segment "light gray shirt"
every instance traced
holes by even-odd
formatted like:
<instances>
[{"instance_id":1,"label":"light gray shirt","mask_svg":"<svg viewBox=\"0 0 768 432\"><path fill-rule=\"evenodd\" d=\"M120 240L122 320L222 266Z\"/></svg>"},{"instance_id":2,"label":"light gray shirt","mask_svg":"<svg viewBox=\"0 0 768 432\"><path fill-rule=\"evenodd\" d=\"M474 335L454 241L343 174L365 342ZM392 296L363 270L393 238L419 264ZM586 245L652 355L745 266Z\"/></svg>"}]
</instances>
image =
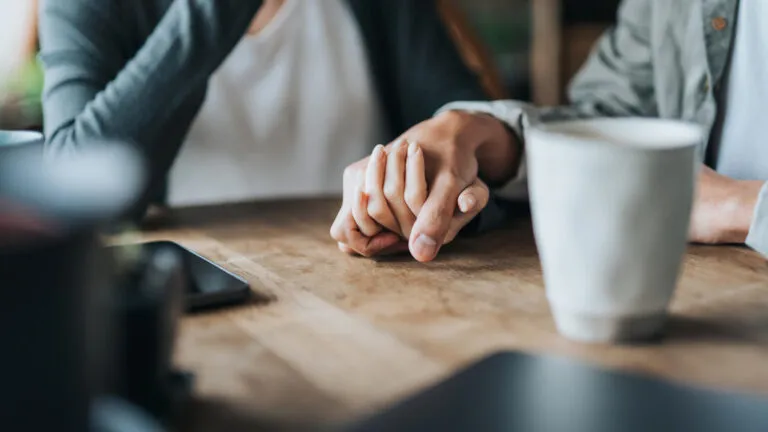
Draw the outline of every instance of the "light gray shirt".
<instances>
[{"instance_id":1,"label":"light gray shirt","mask_svg":"<svg viewBox=\"0 0 768 432\"><path fill-rule=\"evenodd\" d=\"M765 115L768 111L768 85L764 85L768 72L768 29L765 25L765 20L768 15L768 3L764 0L741 0L735 38L720 107L723 111L723 123L714 161L717 171L729 177L740 179L768 179L768 119Z\"/></svg>"},{"instance_id":2,"label":"light gray shirt","mask_svg":"<svg viewBox=\"0 0 768 432\"><path fill-rule=\"evenodd\" d=\"M639 116L679 119L700 124L710 136L715 129L718 107L716 99L728 60L736 21L737 0L624 0L619 9L617 25L605 33L597 43L585 65L572 82L569 89L570 106L539 108L516 101L499 101L487 103L457 102L443 107L440 111L455 109L489 113L506 122L522 137L530 121L548 121L599 116ZM751 116L765 115L762 107L748 106L741 98L751 99L751 103L765 103L759 94L768 93L768 89L754 90L754 86L765 83L764 74L759 79L748 70L756 65L736 56L732 75L742 88L731 88L728 98L739 98L739 102L730 105L744 105L727 117L717 167L734 177L768 181L768 144L759 140L765 119L755 121L745 130L739 116L748 111ZM751 15L746 26L739 34L739 45L745 44L743 51L765 48L761 19L765 17L763 0L744 1L745 16ZM749 246L768 257L768 182L761 190L747 241ZM498 193L503 196L518 197L524 192L525 169L523 165L518 178ZM768 64L759 51L745 54L746 60ZM710 140L700 143L699 156L703 163ZM746 10L760 3L760 11Z\"/></svg>"}]
</instances>

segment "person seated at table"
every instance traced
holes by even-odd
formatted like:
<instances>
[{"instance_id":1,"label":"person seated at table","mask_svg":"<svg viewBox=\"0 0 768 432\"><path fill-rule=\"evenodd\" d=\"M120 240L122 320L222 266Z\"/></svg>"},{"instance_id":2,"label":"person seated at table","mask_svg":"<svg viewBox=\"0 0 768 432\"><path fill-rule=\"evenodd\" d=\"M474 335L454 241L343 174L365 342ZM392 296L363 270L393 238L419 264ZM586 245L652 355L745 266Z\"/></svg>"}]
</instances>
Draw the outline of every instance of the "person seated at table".
<instances>
[{"instance_id":1,"label":"person seated at table","mask_svg":"<svg viewBox=\"0 0 768 432\"><path fill-rule=\"evenodd\" d=\"M516 101L456 102L443 107L438 114L402 135L418 142L426 168L423 179L430 194L417 200L416 205L401 205L411 187L408 174L405 186L389 187L389 178L402 178L411 159L390 158L384 164L377 157L352 164L344 187L346 200L331 233L342 245L342 250L359 253L367 244L380 245L371 239L393 230L408 239L411 252L420 261L433 260L445 240L450 238L456 205L455 199L463 189L481 179L505 186L495 192L498 196L524 197L524 129L533 117L542 121L601 116L639 116L678 119L696 123L711 134L701 146L701 165L690 231L690 241L705 243L745 243L768 257L768 147L765 142L765 114L768 110L768 85L764 76L768 71L768 33L761 19L768 15L768 2L761 0L658 1L654 0L624 0L620 5L617 25L602 36L582 70L570 84L570 106L538 108ZM364 186L358 174L371 170L384 172L386 180L372 185L376 190L366 192L377 204L353 213L346 211L355 190ZM487 203L482 193L479 198L463 197L480 205ZM368 256L382 252L375 246L364 250ZM384 193L390 188L398 193Z\"/></svg>"},{"instance_id":2,"label":"person seated at table","mask_svg":"<svg viewBox=\"0 0 768 432\"><path fill-rule=\"evenodd\" d=\"M44 108L47 152L56 155L115 140L131 143L147 157L150 183L137 211L142 214L148 202L165 202L175 207L285 197L326 195L341 192L341 174L346 165L368 153L375 143L390 141L397 133L430 117L437 108L454 99L486 99L477 76L466 66L444 24L435 1L387 0L182 0L149 0L128 2L120 0L43 1L40 14L41 58L45 73Z\"/></svg>"}]
</instances>

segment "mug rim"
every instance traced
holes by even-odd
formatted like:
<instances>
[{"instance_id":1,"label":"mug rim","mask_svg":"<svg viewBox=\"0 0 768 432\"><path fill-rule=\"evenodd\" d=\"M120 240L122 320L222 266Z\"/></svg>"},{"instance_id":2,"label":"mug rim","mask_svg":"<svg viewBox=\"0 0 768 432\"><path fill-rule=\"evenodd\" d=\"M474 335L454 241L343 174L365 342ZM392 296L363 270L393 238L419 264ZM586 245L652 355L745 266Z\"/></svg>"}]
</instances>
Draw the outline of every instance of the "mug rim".
<instances>
[{"instance_id":1,"label":"mug rim","mask_svg":"<svg viewBox=\"0 0 768 432\"><path fill-rule=\"evenodd\" d=\"M44 136L41 132L26 130L8 130L0 129L0 148L12 147L40 142L44 140Z\"/></svg>"},{"instance_id":2,"label":"mug rim","mask_svg":"<svg viewBox=\"0 0 768 432\"><path fill-rule=\"evenodd\" d=\"M543 121L530 126L529 133L548 138L556 138L560 140L577 141L583 145L590 145L630 151L678 151L697 147L703 140L705 135L702 127L698 124L682 120L657 118L637 117L597 117L591 118L561 120L548 122ZM644 139L637 136L626 136L611 138L611 133L594 129L587 130L591 127L600 127L621 126L622 124L627 125L643 126L653 130L662 127L668 132L677 134L677 136L651 143L651 138ZM579 136L579 129L584 134L592 132L594 136Z\"/></svg>"}]
</instances>

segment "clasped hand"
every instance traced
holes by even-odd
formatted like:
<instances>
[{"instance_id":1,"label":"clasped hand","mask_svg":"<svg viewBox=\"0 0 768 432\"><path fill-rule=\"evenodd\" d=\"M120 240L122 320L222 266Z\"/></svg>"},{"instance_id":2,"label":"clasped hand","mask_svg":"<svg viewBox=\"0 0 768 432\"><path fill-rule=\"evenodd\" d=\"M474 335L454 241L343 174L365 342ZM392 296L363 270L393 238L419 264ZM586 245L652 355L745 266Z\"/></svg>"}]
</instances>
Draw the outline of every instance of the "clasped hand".
<instances>
[{"instance_id":1,"label":"clasped hand","mask_svg":"<svg viewBox=\"0 0 768 432\"><path fill-rule=\"evenodd\" d=\"M415 259L424 262L434 259L442 246L452 241L461 229L469 223L489 202L489 188L478 177L478 150L491 132L505 131L498 121L466 113L448 112L417 125L386 146L377 146L369 157L351 165L345 170L343 178L343 203L331 229L331 235L338 243L342 251L367 257L409 250Z\"/></svg>"}]
</instances>

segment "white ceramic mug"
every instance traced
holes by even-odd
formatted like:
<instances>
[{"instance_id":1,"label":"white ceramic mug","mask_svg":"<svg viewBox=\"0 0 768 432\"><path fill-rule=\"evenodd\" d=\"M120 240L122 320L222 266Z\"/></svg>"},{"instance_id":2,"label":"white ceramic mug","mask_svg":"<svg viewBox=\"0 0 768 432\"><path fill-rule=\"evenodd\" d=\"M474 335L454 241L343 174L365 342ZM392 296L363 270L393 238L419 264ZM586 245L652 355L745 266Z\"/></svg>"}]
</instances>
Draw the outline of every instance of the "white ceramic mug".
<instances>
[{"instance_id":1,"label":"white ceramic mug","mask_svg":"<svg viewBox=\"0 0 768 432\"><path fill-rule=\"evenodd\" d=\"M526 136L530 195L535 233L549 302L558 330L568 338L589 342L620 342L646 339L655 336L663 329L669 304L676 286L686 245L697 169L696 150L703 138L701 127L671 120L631 118L599 118L532 125Z\"/></svg>"}]
</instances>

